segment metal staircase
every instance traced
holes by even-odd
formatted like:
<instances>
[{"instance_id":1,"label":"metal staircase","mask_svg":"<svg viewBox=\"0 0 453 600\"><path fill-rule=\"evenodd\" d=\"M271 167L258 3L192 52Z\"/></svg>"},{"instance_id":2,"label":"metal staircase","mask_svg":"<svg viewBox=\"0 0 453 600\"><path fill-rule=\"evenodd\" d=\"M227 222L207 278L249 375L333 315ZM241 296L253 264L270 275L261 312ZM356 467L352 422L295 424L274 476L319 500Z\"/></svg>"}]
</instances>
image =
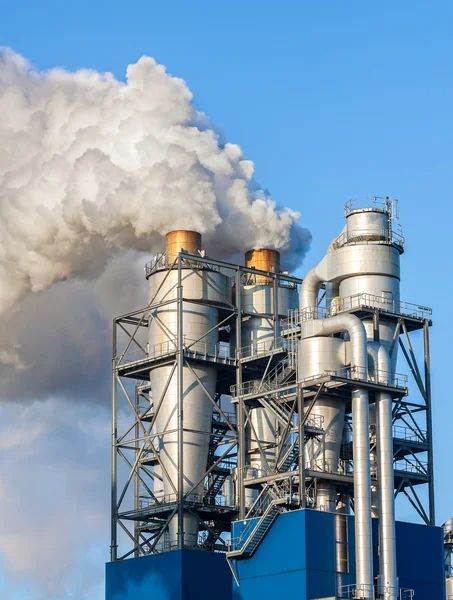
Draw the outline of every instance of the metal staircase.
<instances>
[{"instance_id":1,"label":"metal staircase","mask_svg":"<svg viewBox=\"0 0 453 600\"><path fill-rule=\"evenodd\" d=\"M219 494L227 476L228 476L228 473L222 473L215 476L212 483L208 488L205 493L206 498L213 503L215 502L215 497Z\"/></svg>"},{"instance_id":2,"label":"metal staircase","mask_svg":"<svg viewBox=\"0 0 453 600\"><path fill-rule=\"evenodd\" d=\"M292 445L279 463L277 468L278 472L284 473L288 472L293 465L298 461L299 457L299 444L295 445Z\"/></svg>"},{"instance_id":3,"label":"metal staircase","mask_svg":"<svg viewBox=\"0 0 453 600\"><path fill-rule=\"evenodd\" d=\"M277 498L270 500L261 517L256 522L256 519L251 519L244 528L237 542L232 541L232 547L236 547L227 553L227 559L238 559L250 557L255 551L282 510L282 506L289 503L286 498Z\"/></svg>"}]
</instances>

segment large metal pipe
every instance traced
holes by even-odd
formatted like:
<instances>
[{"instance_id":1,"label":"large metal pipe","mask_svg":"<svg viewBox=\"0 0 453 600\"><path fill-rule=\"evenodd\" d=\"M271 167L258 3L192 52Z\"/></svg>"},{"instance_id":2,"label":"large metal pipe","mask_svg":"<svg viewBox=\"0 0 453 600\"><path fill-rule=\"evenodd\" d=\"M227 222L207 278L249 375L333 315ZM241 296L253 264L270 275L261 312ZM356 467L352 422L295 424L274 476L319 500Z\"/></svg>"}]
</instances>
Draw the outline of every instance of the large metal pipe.
<instances>
[{"instance_id":1,"label":"large metal pipe","mask_svg":"<svg viewBox=\"0 0 453 600\"><path fill-rule=\"evenodd\" d=\"M279 339L281 334L280 320L287 316L289 310L298 308L298 294L295 287L279 284L274 278L261 275L249 275L247 280L241 287L241 306L248 316L242 323L241 334L243 357L251 356L274 349L281 343ZM247 441L247 477L262 476L270 469L274 468L277 448L276 442L279 434L279 422L271 411L264 408L252 408L246 433ZM272 249L255 249L245 253L245 265L270 273L278 273L280 269L280 253ZM247 492L247 503L252 504L258 493L250 488ZM236 343L234 334L231 343Z\"/></svg>"},{"instance_id":2,"label":"large metal pipe","mask_svg":"<svg viewBox=\"0 0 453 600\"><path fill-rule=\"evenodd\" d=\"M194 270L188 265L171 268L181 249L195 254L200 248L201 235L187 230L168 233L165 259L148 278L149 298L154 303L149 322L149 354L156 357L170 355L176 350L180 369L168 364L158 365L149 372L153 398L162 400L153 426L154 442L159 460L156 470L156 492L166 503L185 495L189 501L201 502L204 483L202 479L207 467L213 408L212 400L216 390L217 368L206 362L185 363L182 347L189 347L203 355L216 355L218 348L218 310L215 306L224 304L230 293L227 276L204 267ZM168 529L168 539L171 547L183 538L186 545L196 546L199 526L195 516L182 508L183 514L171 519ZM206 305L201 304L199 300L206 300ZM180 463L184 454L184 465Z\"/></svg>"},{"instance_id":3,"label":"large metal pipe","mask_svg":"<svg viewBox=\"0 0 453 600\"><path fill-rule=\"evenodd\" d=\"M379 531L379 565L378 590L381 596L387 600L396 600L398 595L398 583L396 559L396 544L395 521L393 450L393 433L392 398L389 392L378 392L376 396L376 431L377 453L378 503ZM375 342L367 342L368 353L373 365L373 377L376 382L388 384L391 368L391 362L387 351L383 345Z\"/></svg>"},{"instance_id":4,"label":"large metal pipe","mask_svg":"<svg viewBox=\"0 0 453 600\"><path fill-rule=\"evenodd\" d=\"M372 542L371 507L370 454L369 429L369 402L367 390L357 386L352 391L352 414L353 436L354 470L355 541L356 557L356 586L364 598L373 598L373 565ZM353 378L366 379L368 374L366 332L363 324L359 318L353 315L345 313L325 319L317 319L303 322L301 326L301 338L321 336L348 332L351 344L351 373Z\"/></svg>"}]
</instances>

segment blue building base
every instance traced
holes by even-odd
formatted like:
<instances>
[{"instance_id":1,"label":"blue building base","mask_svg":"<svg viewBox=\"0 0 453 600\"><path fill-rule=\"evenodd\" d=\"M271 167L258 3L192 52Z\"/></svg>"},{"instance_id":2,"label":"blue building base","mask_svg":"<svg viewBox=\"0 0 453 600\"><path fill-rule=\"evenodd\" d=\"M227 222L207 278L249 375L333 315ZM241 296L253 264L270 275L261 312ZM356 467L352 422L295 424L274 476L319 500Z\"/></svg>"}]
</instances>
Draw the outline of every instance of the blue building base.
<instances>
[{"instance_id":1,"label":"blue building base","mask_svg":"<svg viewBox=\"0 0 453 600\"><path fill-rule=\"evenodd\" d=\"M106 567L106 600L275 600L279 598L293 597L299 600L310 600L335 597L337 582L335 563L335 543L334 514L310 510L298 510L280 514L252 557L234 562L240 582L239 588L235 583L223 554L184 550L110 563ZM443 558L443 534L441 528L407 523L396 522L397 564L400 587L415 590L414 600L445 600L445 593ZM355 584L354 517L348 517L348 539L349 573L343 576L343 584ZM373 521L375 577L380 567L377 547L378 523ZM244 523L240 521L233 524L233 537L238 537Z\"/></svg>"},{"instance_id":2,"label":"blue building base","mask_svg":"<svg viewBox=\"0 0 453 600\"><path fill-rule=\"evenodd\" d=\"M334 514L311 510L300 510L281 514L251 558L234 562L241 586L234 588L233 600L274 600L285 595L283 590L297 590L297 600L310 600L336 597L337 589L337 578L335 562L335 543ZM441 528L407 523L396 522L397 548L397 568L400 588L415 590L414 600L445 600L443 556L443 534ZM348 517L348 541L349 573L342 576L342 585L355 584L354 517ZM378 543L378 522L373 520L373 537L375 578L379 569ZM239 537L243 522L236 522L233 526L233 537Z\"/></svg>"},{"instance_id":3,"label":"blue building base","mask_svg":"<svg viewBox=\"0 0 453 600\"><path fill-rule=\"evenodd\" d=\"M216 553L182 550L115 562L106 564L106 600L231 600L232 594L232 576L224 555Z\"/></svg>"}]
</instances>

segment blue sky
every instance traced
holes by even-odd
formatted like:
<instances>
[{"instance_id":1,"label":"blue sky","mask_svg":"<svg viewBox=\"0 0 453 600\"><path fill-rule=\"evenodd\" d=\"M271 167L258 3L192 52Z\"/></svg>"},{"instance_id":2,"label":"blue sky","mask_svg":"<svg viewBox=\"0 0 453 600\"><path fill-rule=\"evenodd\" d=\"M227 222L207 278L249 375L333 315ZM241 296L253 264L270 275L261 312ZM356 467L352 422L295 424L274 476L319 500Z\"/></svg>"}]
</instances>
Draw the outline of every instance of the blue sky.
<instances>
[{"instance_id":1,"label":"blue sky","mask_svg":"<svg viewBox=\"0 0 453 600\"><path fill-rule=\"evenodd\" d=\"M122 79L127 65L146 53L165 65L170 73L186 80L198 109L205 112L223 132L227 140L241 145L247 158L255 162L257 180L279 202L302 212L302 224L313 232L313 243L300 274L320 260L329 242L342 229L343 203L353 196L386 195L400 199L400 217L406 239L406 252L402 259L402 299L434 308L434 326L431 337L438 525L453 515L453 487L451 473L451 397L447 379L451 366L450 357L452 286L452 208L453 4L449 1L433 2L386 1L312 2L220 2L196 1L138 2L60 2L17 0L2 7L0 43L27 57L38 70L61 66L71 70L83 67L112 72ZM0 582L0 598L40 598L37 582L35 591L26 574L14 574L4 566ZM92 556L107 558L108 536L103 540L98 536L91 548ZM99 586L103 575L102 564L94 575L89 600L102 597ZM68 567L68 582L75 576ZM399 371L409 371L401 362Z\"/></svg>"}]
</instances>

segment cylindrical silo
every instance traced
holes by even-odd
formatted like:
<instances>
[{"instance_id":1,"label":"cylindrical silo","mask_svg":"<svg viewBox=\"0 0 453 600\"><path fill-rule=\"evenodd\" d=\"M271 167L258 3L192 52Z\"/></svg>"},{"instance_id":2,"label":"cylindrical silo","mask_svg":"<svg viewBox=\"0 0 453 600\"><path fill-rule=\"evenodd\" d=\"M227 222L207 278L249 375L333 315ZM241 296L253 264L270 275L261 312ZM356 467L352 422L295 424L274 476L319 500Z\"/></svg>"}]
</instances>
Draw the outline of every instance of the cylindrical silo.
<instances>
[{"instance_id":1,"label":"cylindrical silo","mask_svg":"<svg viewBox=\"0 0 453 600\"><path fill-rule=\"evenodd\" d=\"M333 399L326 395L321 394L311 411L311 416L317 417L322 426L324 433L322 437L312 438L307 441L305 448L306 464L309 469L337 473L339 468L340 451L345 420L345 403L337 399ZM342 339L329 337L314 337L301 340L299 347L299 356L298 375L301 380L327 372L337 372L345 367L346 354L345 343ZM335 512L336 508L336 486L332 483L320 482L317 487L316 507L320 510ZM311 402L307 401L307 405Z\"/></svg>"},{"instance_id":2,"label":"cylindrical silo","mask_svg":"<svg viewBox=\"0 0 453 600\"><path fill-rule=\"evenodd\" d=\"M289 310L297 308L298 304L298 296L297 289L291 285L280 283L270 276L250 274L241 289L241 301L244 312L249 313L242 323L242 331L241 336L244 356L253 356L273 349L282 345L280 320L287 317ZM258 475L275 466L276 450L276 444L279 428L278 422L271 412L263 408L253 408L251 412L251 425L248 429L247 463L255 470ZM270 273L280 273L280 256L278 251L270 249L256 249L247 252L245 256L245 266ZM255 437L259 440L266 458L266 462L262 457ZM256 495L254 491L251 499Z\"/></svg>"},{"instance_id":3,"label":"cylindrical silo","mask_svg":"<svg viewBox=\"0 0 453 600\"><path fill-rule=\"evenodd\" d=\"M372 206L367 208L352 208L349 203L346 213L347 224L340 234L331 244L324 258L306 274L301 291L301 306L303 318L318 318L325 313L317 309L320 284L326 283L327 318L322 328L335 332L326 325L345 312L363 306L380 309L379 316L362 316L360 323L365 338L360 342L367 353L367 341L378 344L382 351L379 365L371 365L369 373L367 361L357 370L357 363L350 361L357 379L370 378L381 383L390 383L395 368L397 355L395 348L389 357L395 330L394 323L386 319L385 312L400 312L399 278L403 239L395 237L392 227L393 219L392 204L387 198L379 207L373 198ZM352 397L352 418L353 429L357 584L368 597L372 592L371 516L372 508L380 519L380 571L378 579L379 592L388 600L396 600L398 589L396 570L392 428L392 398L387 392L377 393L373 416L377 453L371 456L378 468L372 472L378 474L378 485L371 487L369 412L368 402L354 402L354 391ZM359 527L362 534L356 535Z\"/></svg>"},{"instance_id":4,"label":"cylindrical silo","mask_svg":"<svg viewBox=\"0 0 453 600\"><path fill-rule=\"evenodd\" d=\"M184 417L183 448L184 463L183 493L189 493L188 501L200 502L203 492L203 475L206 471L212 419L213 405L206 391L213 397L215 393L217 373L215 364L199 360L191 362L191 368L184 364L182 382L182 404ZM218 347L218 310L215 305L221 305L229 295L228 277L198 263L195 267L181 265L182 307L182 318L183 346L204 355L216 356ZM178 267L172 267L180 250L196 254L201 247L201 237L199 233L190 231L177 231L167 234L166 260L160 263L160 267L149 275L148 280L150 304L166 303L151 310L149 324L149 356L157 358L172 354L177 348L178 312ZM157 468L162 477L161 491L168 502L175 500L178 488L178 384L177 371L171 363L150 369L151 388L155 407L160 406L156 418L153 434L158 434L154 441L161 465ZM185 543L191 545L196 544L198 532L197 518L187 512L184 516ZM169 530L170 545L177 545L177 515L170 521ZM210 306L202 304L205 300Z\"/></svg>"}]
</instances>

